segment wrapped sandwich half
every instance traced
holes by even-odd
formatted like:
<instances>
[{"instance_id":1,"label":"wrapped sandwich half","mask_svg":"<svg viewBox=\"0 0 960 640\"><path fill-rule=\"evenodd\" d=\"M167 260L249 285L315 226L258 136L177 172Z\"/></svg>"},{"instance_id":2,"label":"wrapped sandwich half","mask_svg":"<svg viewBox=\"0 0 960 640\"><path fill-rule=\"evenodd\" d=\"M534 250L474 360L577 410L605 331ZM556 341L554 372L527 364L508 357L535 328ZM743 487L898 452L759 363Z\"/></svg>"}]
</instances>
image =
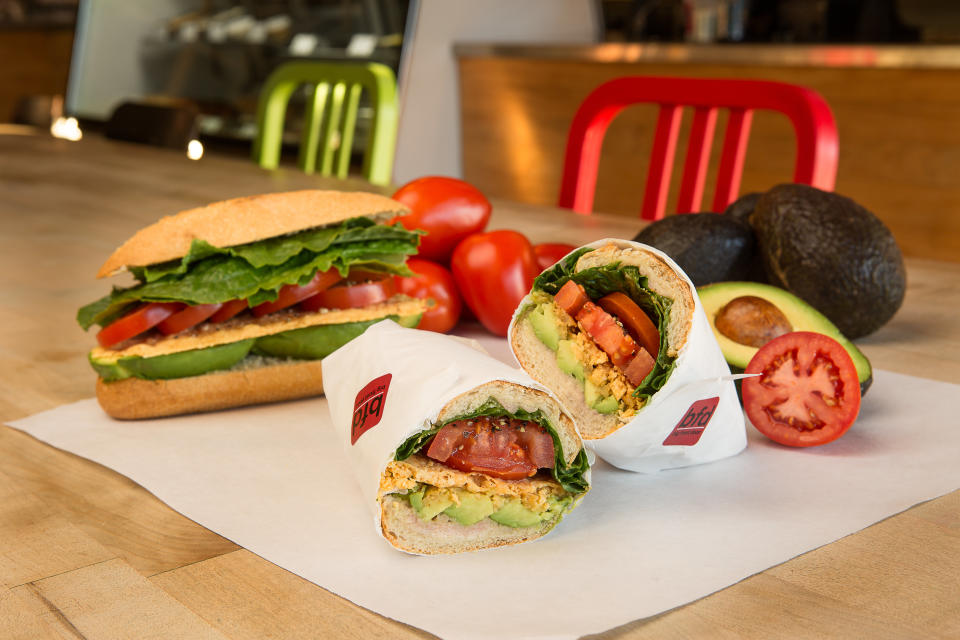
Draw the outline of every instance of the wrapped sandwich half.
<instances>
[{"instance_id":1,"label":"wrapped sandwich half","mask_svg":"<svg viewBox=\"0 0 960 640\"><path fill-rule=\"evenodd\" d=\"M509 333L510 346L522 368L554 393L576 421L580 434L601 457L618 467L641 471L694 464L734 454L745 447L745 427L730 372L712 334L692 283L670 258L651 247L634 242L607 239L579 248L536 278L531 292L517 309Z\"/></svg>"},{"instance_id":2,"label":"wrapped sandwich half","mask_svg":"<svg viewBox=\"0 0 960 640\"><path fill-rule=\"evenodd\" d=\"M334 427L340 434L367 503L372 508L378 532L397 549L416 554L458 553L530 541L547 534L580 500L589 488L589 462L573 423L558 401L521 371L508 366L460 340L438 334L408 329L386 320L322 361L325 379L332 381L326 391Z\"/></svg>"}]
</instances>

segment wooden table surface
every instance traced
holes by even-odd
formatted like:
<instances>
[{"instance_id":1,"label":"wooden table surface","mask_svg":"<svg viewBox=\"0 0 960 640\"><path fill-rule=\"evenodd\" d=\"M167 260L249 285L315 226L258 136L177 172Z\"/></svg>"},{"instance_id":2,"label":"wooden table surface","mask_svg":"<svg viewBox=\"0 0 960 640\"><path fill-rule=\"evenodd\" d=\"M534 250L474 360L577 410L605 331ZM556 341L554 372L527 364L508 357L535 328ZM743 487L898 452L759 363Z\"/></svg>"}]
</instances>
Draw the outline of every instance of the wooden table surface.
<instances>
[{"instance_id":1,"label":"wooden table surface","mask_svg":"<svg viewBox=\"0 0 960 640\"><path fill-rule=\"evenodd\" d=\"M180 515L128 479L104 467L53 448L5 425L0 433L0 638L227 638L432 637L427 633L369 612L266 561ZM0 136L0 417L5 422L91 396L95 377L84 357L94 341L74 324L75 309L104 294L109 284L93 277L105 257L134 231L162 215L218 199L268 191L313 187L329 183L291 171L266 172L241 159L207 157L195 163L175 152L92 139L74 143L37 136ZM605 638L754 637L960 638L960 491L955 491L766 571L689 605L600 634ZM960 384L960 265L911 259L906 303L891 323L859 344L876 367ZM604 216L583 217L561 211L497 202L491 226L521 229L536 241L581 243L608 236L633 237L641 222L627 218Z\"/></svg>"}]
</instances>

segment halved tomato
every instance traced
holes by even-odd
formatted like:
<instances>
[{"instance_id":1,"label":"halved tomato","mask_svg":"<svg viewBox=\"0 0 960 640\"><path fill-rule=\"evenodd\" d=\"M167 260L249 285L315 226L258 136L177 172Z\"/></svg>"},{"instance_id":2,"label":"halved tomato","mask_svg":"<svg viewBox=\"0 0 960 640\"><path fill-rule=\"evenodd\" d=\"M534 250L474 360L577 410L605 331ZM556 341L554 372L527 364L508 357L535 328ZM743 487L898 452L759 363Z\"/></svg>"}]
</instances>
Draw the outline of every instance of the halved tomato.
<instances>
[{"instance_id":1,"label":"halved tomato","mask_svg":"<svg viewBox=\"0 0 960 640\"><path fill-rule=\"evenodd\" d=\"M183 303L149 303L140 307L131 313L124 316L100 330L97 335L98 343L105 348L109 348L124 341L140 334L155 326L184 307Z\"/></svg>"},{"instance_id":2,"label":"halved tomato","mask_svg":"<svg viewBox=\"0 0 960 640\"><path fill-rule=\"evenodd\" d=\"M190 305L168 317L157 325L157 329L165 335L175 334L190 328L209 318L219 310L224 304L221 303L212 304Z\"/></svg>"},{"instance_id":3,"label":"halved tomato","mask_svg":"<svg viewBox=\"0 0 960 640\"><path fill-rule=\"evenodd\" d=\"M387 301L396 294L396 285L393 276L380 273L377 280L352 284L347 281L327 289L301 302L300 308L311 311L315 311L322 308L333 309L343 309L364 307Z\"/></svg>"},{"instance_id":4,"label":"halved tomato","mask_svg":"<svg viewBox=\"0 0 960 640\"><path fill-rule=\"evenodd\" d=\"M761 375L742 380L742 392L745 412L755 427L762 433L778 443L791 446L814 446L828 443L842 436L854 422L858 414L861 400L858 378L852 359L842 345L828 336L811 332L792 332L774 339L759 349L744 371Z\"/></svg>"},{"instance_id":5,"label":"halved tomato","mask_svg":"<svg viewBox=\"0 0 960 640\"><path fill-rule=\"evenodd\" d=\"M223 303L220 309L211 316L208 320L212 323L217 323L224 322L232 318L248 308L248 302L244 299L237 299Z\"/></svg>"},{"instance_id":6,"label":"halved tomato","mask_svg":"<svg viewBox=\"0 0 960 640\"><path fill-rule=\"evenodd\" d=\"M656 360L659 352L660 340L659 331L653 322L639 306L626 294L619 292L614 292L599 299L597 303L600 307L620 320L635 340Z\"/></svg>"},{"instance_id":7,"label":"halved tomato","mask_svg":"<svg viewBox=\"0 0 960 640\"><path fill-rule=\"evenodd\" d=\"M465 472L477 472L504 479L519 479L534 476L539 468L552 468L555 462L554 443L551 435L538 423L504 418L479 417L474 419L457 421L445 425L435 436L426 452L428 457Z\"/></svg>"},{"instance_id":8,"label":"halved tomato","mask_svg":"<svg viewBox=\"0 0 960 640\"><path fill-rule=\"evenodd\" d=\"M325 272L318 271L312 280L304 286L292 285L286 285L280 289L276 300L260 304L252 308L253 316L258 317L287 308L330 287L343 278L335 267Z\"/></svg>"}]
</instances>

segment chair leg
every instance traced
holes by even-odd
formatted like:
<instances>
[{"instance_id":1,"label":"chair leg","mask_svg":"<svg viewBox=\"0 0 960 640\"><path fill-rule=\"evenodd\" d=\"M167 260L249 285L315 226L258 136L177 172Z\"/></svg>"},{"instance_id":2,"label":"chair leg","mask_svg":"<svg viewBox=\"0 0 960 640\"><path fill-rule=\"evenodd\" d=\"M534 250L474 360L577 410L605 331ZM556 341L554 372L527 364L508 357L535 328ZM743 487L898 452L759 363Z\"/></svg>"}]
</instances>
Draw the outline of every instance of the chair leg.
<instances>
[{"instance_id":1,"label":"chair leg","mask_svg":"<svg viewBox=\"0 0 960 640\"><path fill-rule=\"evenodd\" d=\"M335 153L343 143L340 131L340 127L346 90L346 85L341 82L333 86L330 95L330 106L324 127L324 133L322 139L322 145L320 171L321 175L328 176L333 175Z\"/></svg>"},{"instance_id":2,"label":"chair leg","mask_svg":"<svg viewBox=\"0 0 960 640\"><path fill-rule=\"evenodd\" d=\"M344 178L348 176L357 119L360 98L362 91L362 85L354 84L350 86L343 116L341 142L338 153L335 171L337 176Z\"/></svg>"},{"instance_id":3,"label":"chair leg","mask_svg":"<svg viewBox=\"0 0 960 640\"><path fill-rule=\"evenodd\" d=\"M326 109L327 98L331 87L326 83L319 83L313 89L306 106L304 125L298 159L298 166L306 173L315 173L317 168L317 161L321 140L321 127Z\"/></svg>"}]
</instances>

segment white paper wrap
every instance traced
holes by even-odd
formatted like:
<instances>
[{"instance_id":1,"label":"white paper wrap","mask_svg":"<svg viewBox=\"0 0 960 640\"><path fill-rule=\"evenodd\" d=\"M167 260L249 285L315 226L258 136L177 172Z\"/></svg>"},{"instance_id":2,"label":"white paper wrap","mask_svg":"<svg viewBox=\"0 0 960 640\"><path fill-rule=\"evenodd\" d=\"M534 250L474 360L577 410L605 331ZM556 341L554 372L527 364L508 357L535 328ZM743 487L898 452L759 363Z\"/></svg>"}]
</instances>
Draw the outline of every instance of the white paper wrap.
<instances>
[{"instance_id":1,"label":"white paper wrap","mask_svg":"<svg viewBox=\"0 0 960 640\"><path fill-rule=\"evenodd\" d=\"M711 328L693 284L682 270L669 256L650 246L618 239L603 239L583 246L597 248L612 244L622 248L633 247L645 249L660 257L690 285L695 304L691 329L686 343L678 354L676 366L665 384L635 416L632 420L605 438L597 440L585 440L585 445L610 464L631 471L648 472L709 462L737 454L746 447L746 429L732 376ZM513 326L520 311L530 301L529 296L519 306L511 324L509 340L512 345Z\"/></svg>"},{"instance_id":2,"label":"white paper wrap","mask_svg":"<svg viewBox=\"0 0 960 640\"><path fill-rule=\"evenodd\" d=\"M553 394L522 371L491 357L475 341L401 327L391 320L386 320L372 326L361 336L349 342L322 361L323 380L333 427L343 445L366 504L373 515L377 532L381 535L380 512L377 496L382 472L394 456L397 447L409 437L430 427L436 420L441 409L452 399L485 383L498 380L510 382Z\"/></svg>"}]
</instances>

